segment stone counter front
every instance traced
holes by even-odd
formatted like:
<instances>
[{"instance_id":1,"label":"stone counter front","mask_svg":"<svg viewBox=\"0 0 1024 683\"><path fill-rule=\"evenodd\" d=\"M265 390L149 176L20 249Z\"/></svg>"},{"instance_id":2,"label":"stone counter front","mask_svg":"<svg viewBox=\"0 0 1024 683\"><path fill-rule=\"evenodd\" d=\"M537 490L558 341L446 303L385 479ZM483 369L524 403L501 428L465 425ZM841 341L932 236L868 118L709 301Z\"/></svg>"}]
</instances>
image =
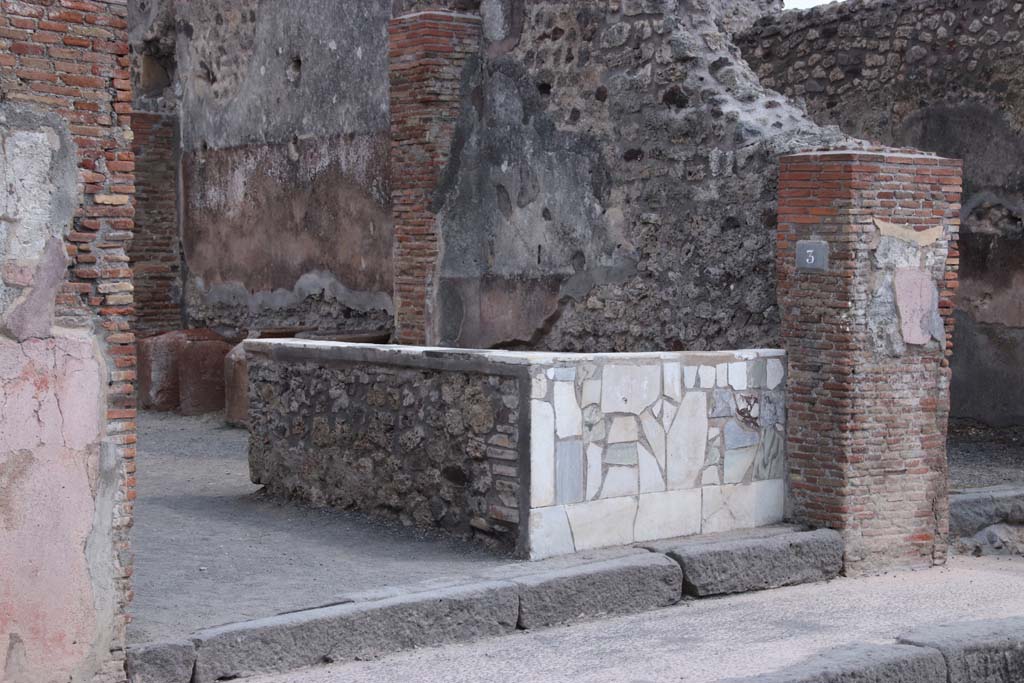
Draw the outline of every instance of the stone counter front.
<instances>
[{"instance_id":1,"label":"stone counter front","mask_svg":"<svg viewBox=\"0 0 1024 683\"><path fill-rule=\"evenodd\" d=\"M474 537L536 559L595 548L764 525L782 521L785 501L785 355L773 350L697 353L565 354L482 351L283 340L246 341L250 364L250 465L253 481L266 486L271 493L317 504L397 518L409 525L443 528L462 537Z\"/></svg>"}]
</instances>

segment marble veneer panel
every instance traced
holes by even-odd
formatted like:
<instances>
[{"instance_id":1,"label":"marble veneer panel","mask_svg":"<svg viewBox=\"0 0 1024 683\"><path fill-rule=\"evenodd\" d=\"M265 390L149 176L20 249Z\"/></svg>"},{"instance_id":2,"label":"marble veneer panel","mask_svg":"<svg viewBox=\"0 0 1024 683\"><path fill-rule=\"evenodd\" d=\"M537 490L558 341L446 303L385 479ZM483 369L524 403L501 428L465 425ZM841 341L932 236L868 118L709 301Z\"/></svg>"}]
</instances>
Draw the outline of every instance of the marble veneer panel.
<instances>
[{"instance_id":1,"label":"marble veneer panel","mask_svg":"<svg viewBox=\"0 0 1024 683\"><path fill-rule=\"evenodd\" d=\"M785 497L785 355L780 351L737 351L739 352L557 356L531 367L531 505L529 525L529 553L535 559L607 546L766 525L783 520Z\"/></svg>"}]
</instances>

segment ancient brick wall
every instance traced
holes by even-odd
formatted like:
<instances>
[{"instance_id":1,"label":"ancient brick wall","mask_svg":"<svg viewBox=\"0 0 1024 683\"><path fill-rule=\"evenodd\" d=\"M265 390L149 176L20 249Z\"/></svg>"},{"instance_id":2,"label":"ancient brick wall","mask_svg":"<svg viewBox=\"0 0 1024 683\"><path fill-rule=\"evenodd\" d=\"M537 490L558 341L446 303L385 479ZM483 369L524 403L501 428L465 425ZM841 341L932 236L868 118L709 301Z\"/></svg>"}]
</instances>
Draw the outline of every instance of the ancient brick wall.
<instances>
[{"instance_id":1,"label":"ancient brick wall","mask_svg":"<svg viewBox=\"0 0 1024 683\"><path fill-rule=\"evenodd\" d=\"M952 312L951 296L956 281L961 179L961 163L911 151L884 150L820 152L783 157L781 166L777 260L783 338L790 360L788 415L789 482L795 520L839 529L845 537L847 571L868 571L892 566L940 563L945 559L948 525L945 437L949 405L949 372L946 360ZM812 267L806 250L814 246L800 241L824 242L828 247L827 267ZM820 251L814 262L823 263Z\"/></svg>"},{"instance_id":2,"label":"ancient brick wall","mask_svg":"<svg viewBox=\"0 0 1024 683\"><path fill-rule=\"evenodd\" d=\"M783 98L761 87L715 19L724 18L726 3L633 2L598 3L575 0L531 0L527 2L492 2L481 5L484 38L481 59L467 60L461 77L463 94L450 160L430 198L439 238L439 260L427 296L428 342L449 346L523 348L575 351L704 350L777 345L779 318L774 296L773 237L777 154L842 138L837 132L820 129Z\"/></svg>"},{"instance_id":3,"label":"ancient brick wall","mask_svg":"<svg viewBox=\"0 0 1024 683\"><path fill-rule=\"evenodd\" d=\"M182 328L180 243L177 216L178 167L177 162L177 116L136 111L132 113L133 147L136 166L136 210L134 235L129 249L134 275L136 310L136 335L141 338Z\"/></svg>"},{"instance_id":4,"label":"ancient brick wall","mask_svg":"<svg viewBox=\"0 0 1024 683\"><path fill-rule=\"evenodd\" d=\"M903 2L854 0L805 12L788 12L763 19L736 40L764 85L805 102L810 115L820 124L838 124L848 134L885 144L913 147L964 160L963 230L960 241L962 255L953 364L953 414L999 425L1024 422L1024 263L1024 173L1019 162L1024 154L1024 32L1024 5L1000 0L911 0Z\"/></svg>"},{"instance_id":5,"label":"ancient brick wall","mask_svg":"<svg viewBox=\"0 0 1024 683\"><path fill-rule=\"evenodd\" d=\"M467 59L477 55L480 45L480 18L475 16L443 11L421 11L408 16L398 16L389 23L389 54L393 215L395 220L395 271L396 339L401 343L426 343L428 336L427 329L431 317L428 306L434 291L434 274L439 252L436 218L432 195L450 155L461 95L462 72Z\"/></svg>"},{"instance_id":6,"label":"ancient brick wall","mask_svg":"<svg viewBox=\"0 0 1024 683\"><path fill-rule=\"evenodd\" d=\"M4 344L22 348L1 352L6 397L0 423L17 427L0 440L0 463L18 474L5 491L3 507L29 527L5 527L17 552L0 556L15 567L0 569L3 584L0 610L6 617L0 630L0 668L16 680L124 680L124 632L131 566L128 538L134 494L135 432L133 290L126 246L133 232L134 157L131 147L127 28L123 1L25 0L0 4L0 100L3 104L5 196L3 243L4 288L14 296L0 302L7 313ZM70 180L54 169L68 159ZM53 158L51 172L30 169Z\"/></svg>"}]
</instances>

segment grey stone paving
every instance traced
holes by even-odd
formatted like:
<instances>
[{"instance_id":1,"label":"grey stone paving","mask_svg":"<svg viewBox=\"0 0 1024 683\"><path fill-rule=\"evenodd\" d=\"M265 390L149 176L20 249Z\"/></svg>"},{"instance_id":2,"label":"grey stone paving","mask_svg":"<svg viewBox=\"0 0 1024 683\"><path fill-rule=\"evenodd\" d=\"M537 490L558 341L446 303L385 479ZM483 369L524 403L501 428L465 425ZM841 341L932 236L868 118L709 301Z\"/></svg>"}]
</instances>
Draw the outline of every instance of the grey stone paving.
<instances>
[{"instance_id":1,"label":"grey stone paving","mask_svg":"<svg viewBox=\"0 0 1024 683\"><path fill-rule=\"evenodd\" d=\"M658 611L564 627L525 632L469 644L428 648L371 661L321 667L293 673L247 679L253 683L337 683L357 681L380 683L503 683L514 680L520 683L630 683L669 682L704 683L780 670L829 649L860 643L892 643L896 637L920 626L983 619L999 619L1024 615L1024 558L955 558L944 568L835 581L689 602Z\"/></svg>"},{"instance_id":2,"label":"grey stone paving","mask_svg":"<svg viewBox=\"0 0 1024 683\"><path fill-rule=\"evenodd\" d=\"M950 483L952 489L965 489L1006 485L1024 486L1024 426L1001 428L993 428L968 420L953 420L950 425L948 448Z\"/></svg>"},{"instance_id":3,"label":"grey stone paving","mask_svg":"<svg viewBox=\"0 0 1024 683\"><path fill-rule=\"evenodd\" d=\"M513 560L444 537L428 535L358 515L305 508L268 499L248 479L246 431L225 427L219 415L191 419L165 413L144 413L139 416L138 494L132 540L135 559L133 618L128 637L132 643L178 639L198 629L331 603L341 594L403 584L461 579L497 566L511 564Z\"/></svg>"}]
</instances>

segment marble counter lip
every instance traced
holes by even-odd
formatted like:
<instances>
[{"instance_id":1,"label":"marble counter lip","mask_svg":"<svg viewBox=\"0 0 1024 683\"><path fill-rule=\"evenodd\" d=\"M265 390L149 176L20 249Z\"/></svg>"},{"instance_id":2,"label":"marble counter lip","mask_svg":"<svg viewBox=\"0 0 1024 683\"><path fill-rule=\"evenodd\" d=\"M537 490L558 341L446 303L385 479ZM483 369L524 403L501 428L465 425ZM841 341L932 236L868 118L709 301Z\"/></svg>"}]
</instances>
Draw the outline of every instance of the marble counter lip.
<instances>
[{"instance_id":1,"label":"marble counter lip","mask_svg":"<svg viewBox=\"0 0 1024 683\"><path fill-rule=\"evenodd\" d=\"M710 351L568 353L519 351L390 345L297 339L250 339L243 342L247 353L269 356L285 351L293 358L305 351L322 359L353 362L360 361L400 364L404 362L443 361L471 361L510 366L536 366L571 365L589 362L616 363L650 363L679 362L686 366L704 365L753 360L760 358L784 358L786 354L783 349L749 349Z\"/></svg>"}]
</instances>

